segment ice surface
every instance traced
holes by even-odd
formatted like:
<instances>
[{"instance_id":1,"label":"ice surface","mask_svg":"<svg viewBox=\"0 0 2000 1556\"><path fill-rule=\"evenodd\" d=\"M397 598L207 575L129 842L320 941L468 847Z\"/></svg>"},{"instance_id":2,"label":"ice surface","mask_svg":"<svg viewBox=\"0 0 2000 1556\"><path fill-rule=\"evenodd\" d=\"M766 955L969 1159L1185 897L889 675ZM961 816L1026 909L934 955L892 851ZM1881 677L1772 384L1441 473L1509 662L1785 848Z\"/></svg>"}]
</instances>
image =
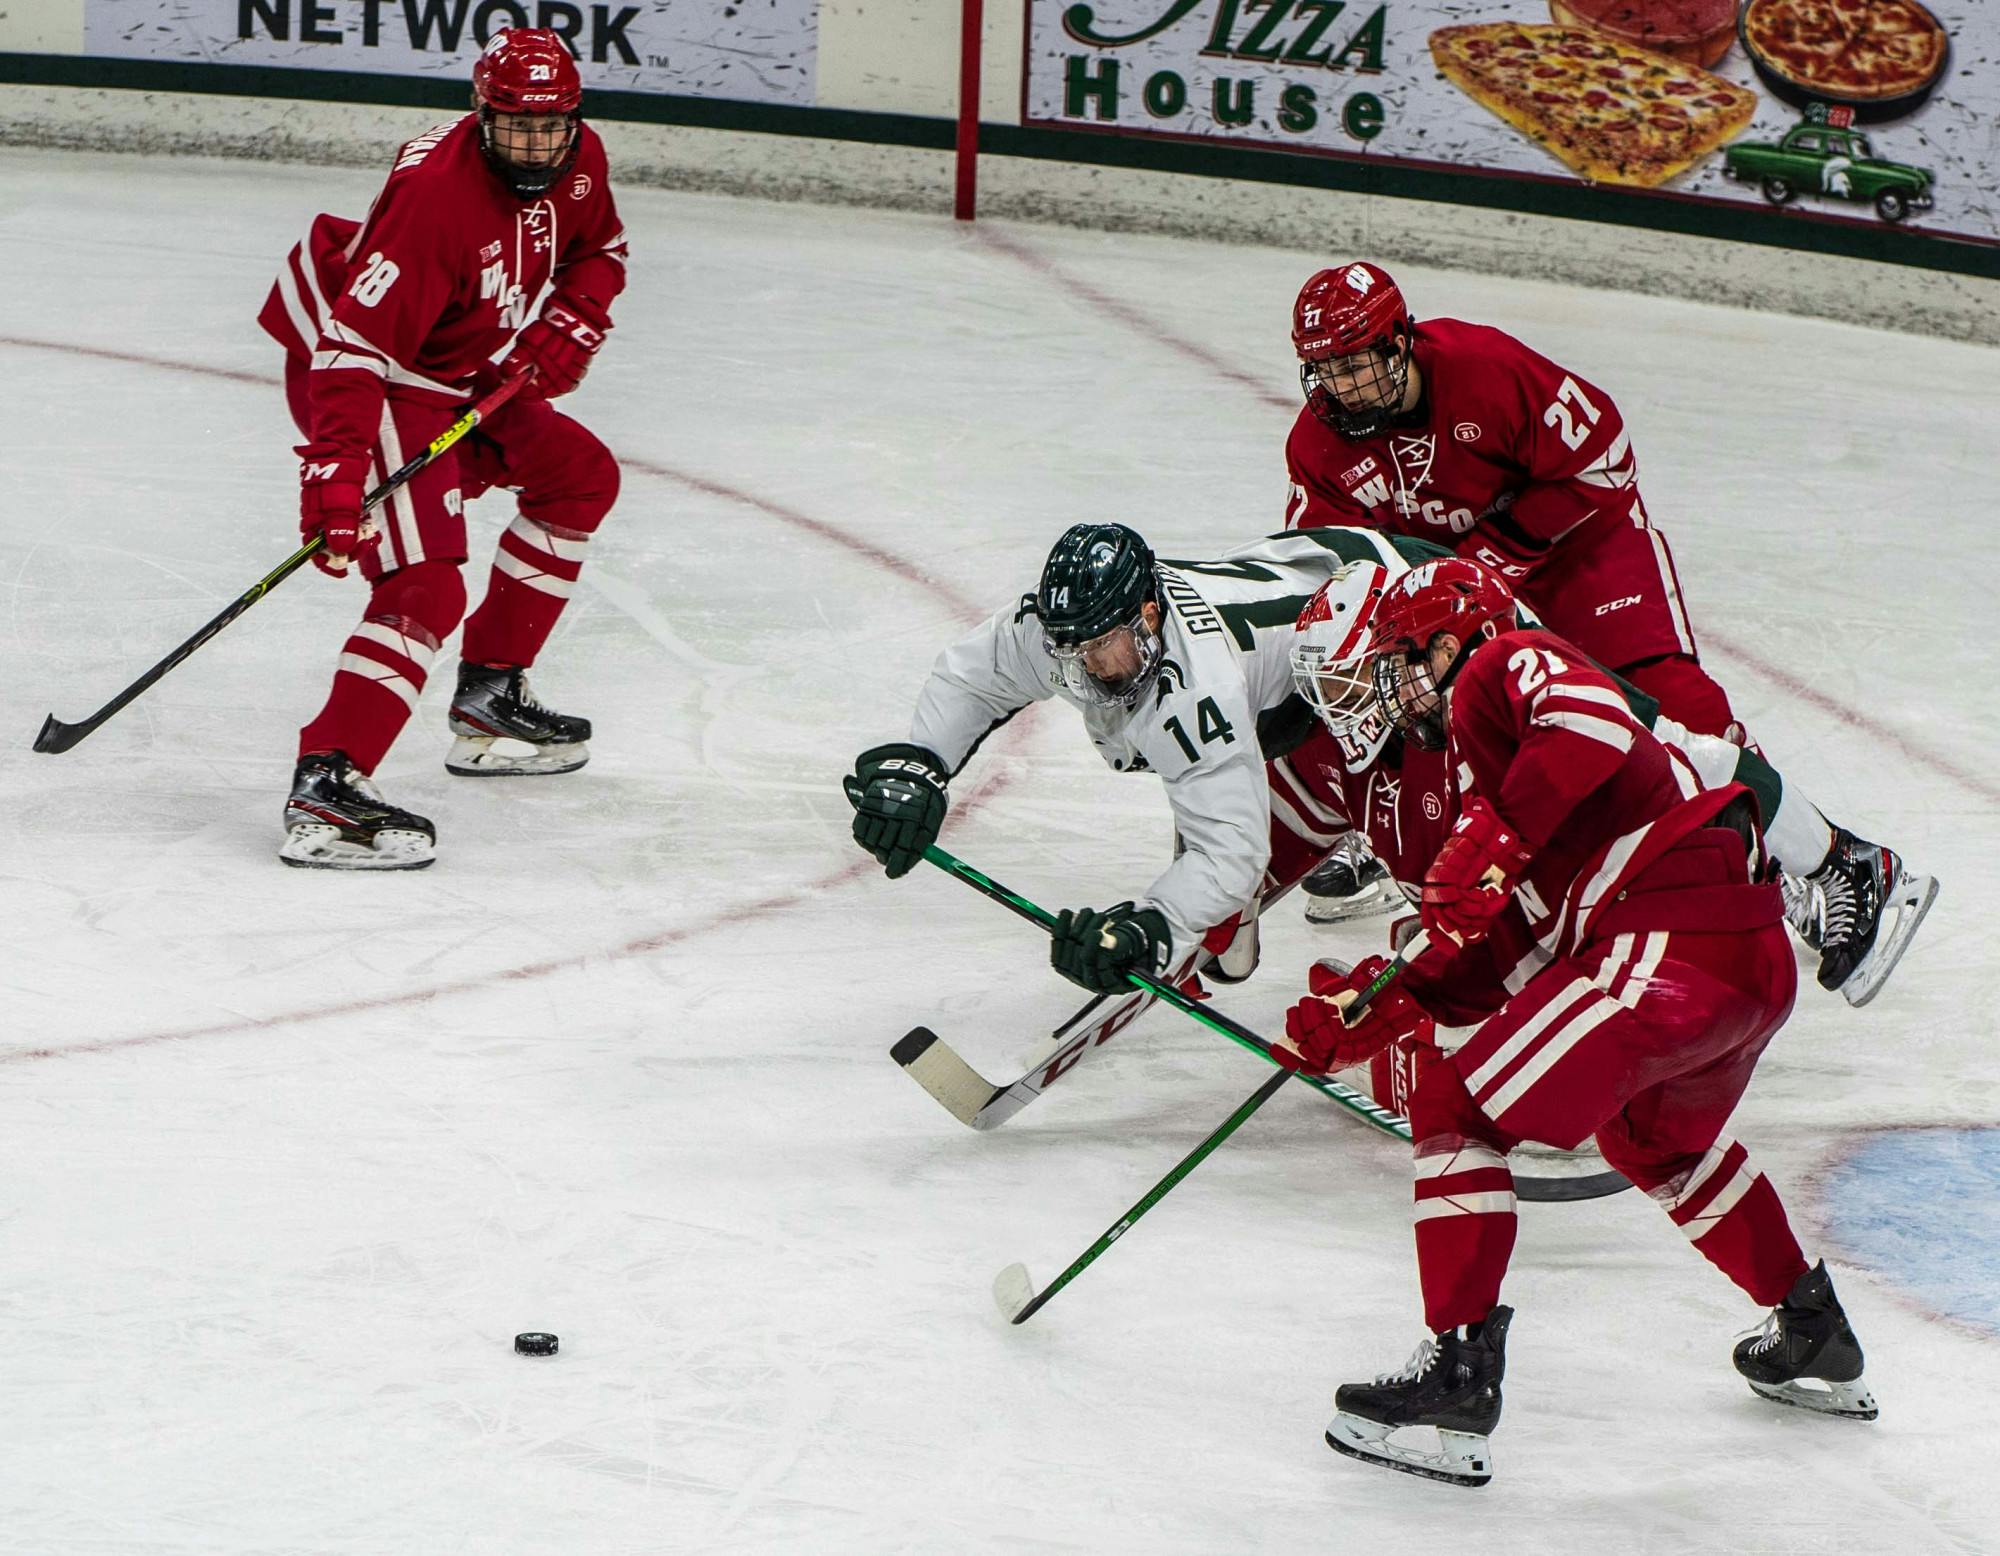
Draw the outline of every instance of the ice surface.
<instances>
[{"instance_id":1,"label":"ice surface","mask_svg":"<svg viewBox=\"0 0 2000 1556\"><path fill-rule=\"evenodd\" d=\"M5 676L0 678L0 984L0 1549L37 1553L1271 1552L1376 1551L1994 1551L1995 1223L1974 1215L1951 1292L1937 1298L1894 1234L1896 1202L1992 1194L1992 1177L1852 1148L1882 1126L1994 1129L1999 711L1992 693L1999 356L1981 348L1699 306L1412 270L1399 277L1421 311L1499 322L1617 394L1713 664L1769 753L1831 810L1943 876L1945 892L1900 975L1861 1013L1808 987L1735 1126L1787 1194L1804 1241L1832 1253L1884 1416L1871 1428L1762 1405L1728 1369L1729 1338L1759 1316L1639 1197L1528 1209L1507 1299L1518 1308L1495 1485L1474 1495L1356 1468L1322 1446L1334 1385L1399 1363L1419 1333L1405 1162L1389 1141L1291 1087L1027 1327L1002 1322L987 1287L1009 1261L1057 1272L1263 1079L1255 1059L1160 1010L998 1132L975 1136L895 1070L888 1046L922 1021L996 1075L1076 1005L1027 926L934 870L886 884L851 847L838 779L859 747L899 735L928 660L948 636L1030 586L1052 536L1084 516L1133 520L1170 555L1215 552L1278 525L1294 382L1285 327L1296 285L1334 256L626 192L635 274L604 357L572 404L624 457L626 482L536 684L597 724L591 767L573 778L467 783L443 773L445 674L381 774L389 796L438 820L441 862L419 875L357 878L284 870L273 857L295 730L315 709L361 591L305 572L68 756L29 753L43 714L82 718L295 545L292 433L255 314L280 257L318 209L361 213L376 182L358 173L0 152L0 349L9 411L0 460ZM1063 709L1039 708L994 737L956 788L947 846L1047 906L1099 903L1145 886L1169 843L1157 786L1108 774ZM1287 908L1231 1013L1271 1031L1313 953L1365 951L1379 926L1312 932ZM475 592L508 504L475 504ZM513 1333L560 1333L557 1359L514 1356ZM1862 1215L1843 1218L1842 1183L1879 1171Z\"/></svg>"}]
</instances>

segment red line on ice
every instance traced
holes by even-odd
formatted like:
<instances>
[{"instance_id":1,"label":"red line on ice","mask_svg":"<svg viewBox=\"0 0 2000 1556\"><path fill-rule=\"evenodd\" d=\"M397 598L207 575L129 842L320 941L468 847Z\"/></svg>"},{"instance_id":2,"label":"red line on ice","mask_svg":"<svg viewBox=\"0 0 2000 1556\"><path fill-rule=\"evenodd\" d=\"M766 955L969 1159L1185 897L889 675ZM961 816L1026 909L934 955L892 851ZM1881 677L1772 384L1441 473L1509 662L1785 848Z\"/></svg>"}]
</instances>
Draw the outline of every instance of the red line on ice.
<instances>
[{"instance_id":1,"label":"red line on ice","mask_svg":"<svg viewBox=\"0 0 2000 1556\"><path fill-rule=\"evenodd\" d=\"M503 981L536 978L582 967L592 961L646 955L717 930L801 905L820 893L852 883L874 868L872 860L858 859L797 889L722 909L685 924L634 939L607 951L585 952L398 993L256 1017L54 1047L0 1050L0 1064L96 1054L201 1037L229 1035L415 1005L437 997L480 991ZM907 582L930 591L970 624L987 611L912 561L831 524L727 482L639 458L620 457L624 467L751 507L786 525L846 551ZM48 351L274 388L281 382L276 376L207 366L130 353L0 335L0 346ZM960 815L971 812L1009 782L1006 768L996 767L956 805Z\"/></svg>"}]
</instances>

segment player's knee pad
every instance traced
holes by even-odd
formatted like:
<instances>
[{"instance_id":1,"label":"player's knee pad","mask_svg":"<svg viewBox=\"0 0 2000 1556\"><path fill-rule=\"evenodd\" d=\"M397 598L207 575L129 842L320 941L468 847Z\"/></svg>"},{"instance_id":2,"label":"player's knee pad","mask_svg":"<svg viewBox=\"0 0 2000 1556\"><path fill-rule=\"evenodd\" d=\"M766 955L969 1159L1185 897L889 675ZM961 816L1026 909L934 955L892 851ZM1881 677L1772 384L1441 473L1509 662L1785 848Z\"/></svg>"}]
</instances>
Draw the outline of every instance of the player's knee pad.
<instances>
[{"instance_id":1,"label":"player's knee pad","mask_svg":"<svg viewBox=\"0 0 2000 1556\"><path fill-rule=\"evenodd\" d=\"M519 510L523 517L558 531L593 533L616 502L621 486L621 473L617 462L603 442L581 424L568 421L564 441L564 457L545 473L539 471L519 488Z\"/></svg>"},{"instance_id":2,"label":"player's knee pad","mask_svg":"<svg viewBox=\"0 0 2000 1556\"><path fill-rule=\"evenodd\" d=\"M467 594L458 561L428 559L387 575L376 582L366 613L367 619L386 622L397 620L418 626L439 644L456 628L466 612Z\"/></svg>"},{"instance_id":3,"label":"player's knee pad","mask_svg":"<svg viewBox=\"0 0 2000 1556\"><path fill-rule=\"evenodd\" d=\"M1419 1154L1454 1148L1461 1142L1473 1141L1504 1153L1518 1143L1477 1108L1455 1063L1448 1061L1426 1065L1409 1100L1408 1118L1414 1144Z\"/></svg>"}]
</instances>

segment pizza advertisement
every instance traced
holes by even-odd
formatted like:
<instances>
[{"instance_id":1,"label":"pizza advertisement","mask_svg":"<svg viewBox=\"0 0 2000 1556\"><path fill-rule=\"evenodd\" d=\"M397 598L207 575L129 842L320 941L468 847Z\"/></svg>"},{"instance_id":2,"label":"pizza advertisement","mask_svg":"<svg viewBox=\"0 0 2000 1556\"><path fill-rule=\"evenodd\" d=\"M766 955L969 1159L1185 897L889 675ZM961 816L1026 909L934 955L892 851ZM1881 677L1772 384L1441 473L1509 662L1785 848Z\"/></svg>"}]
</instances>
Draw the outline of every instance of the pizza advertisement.
<instances>
[{"instance_id":1,"label":"pizza advertisement","mask_svg":"<svg viewBox=\"0 0 2000 1556\"><path fill-rule=\"evenodd\" d=\"M1144 137L1225 142L1358 162L1606 188L1779 211L1807 222L1861 224L2000 245L2000 0L1243 0L1026 0L1023 124Z\"/></svg>"}]
</instances>

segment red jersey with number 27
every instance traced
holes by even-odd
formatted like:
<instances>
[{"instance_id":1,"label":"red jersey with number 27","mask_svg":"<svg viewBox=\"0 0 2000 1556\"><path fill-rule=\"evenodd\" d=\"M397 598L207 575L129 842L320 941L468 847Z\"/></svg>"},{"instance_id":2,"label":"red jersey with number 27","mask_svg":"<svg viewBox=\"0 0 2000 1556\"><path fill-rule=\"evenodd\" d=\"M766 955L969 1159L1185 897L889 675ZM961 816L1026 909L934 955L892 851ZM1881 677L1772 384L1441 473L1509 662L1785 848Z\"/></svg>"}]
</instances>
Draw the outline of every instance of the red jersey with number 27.
<instances>
[{"instance_id":1,"label":"red jersey with number 27","mask_svg":"<svg viewBox=\"0 0 2000 1556\"><path fill-rule=\"evenodd\" d=\"M1519 583L1556 544L1573 535L1579 540L1612 525L1630 526L1639 507L1635 462L1621 416L1608 394L1496 328L1443 318L1417 324L1412 348L1424 391L1416 411L1380 437L1351 441L1302 408L1286 445L1291 489L1286 518L1288 529L1346 524L1386 530L1445 544Z\"/></svg>"},{"instance_id":2,"label":"red jersey with number 27","mask_svg":"<svg viewBox=\"0 0 2000 1556\"><path fill-rule=\"evenodd\" d=\"M463 400L477 373L507 351L551 282L556 297L583 296L605 309L625 286L626 239L610 192L606 158L600 138L585 124L571 171L543 197L527 203L513 194L484 159L476 114L469 114L406 143L364 222L323 214L289 255L258 320L292 355L311 357L309 438L330 441L340 453L365 454L377 436L385 394Z\"/></svg>"}]
</instances>

